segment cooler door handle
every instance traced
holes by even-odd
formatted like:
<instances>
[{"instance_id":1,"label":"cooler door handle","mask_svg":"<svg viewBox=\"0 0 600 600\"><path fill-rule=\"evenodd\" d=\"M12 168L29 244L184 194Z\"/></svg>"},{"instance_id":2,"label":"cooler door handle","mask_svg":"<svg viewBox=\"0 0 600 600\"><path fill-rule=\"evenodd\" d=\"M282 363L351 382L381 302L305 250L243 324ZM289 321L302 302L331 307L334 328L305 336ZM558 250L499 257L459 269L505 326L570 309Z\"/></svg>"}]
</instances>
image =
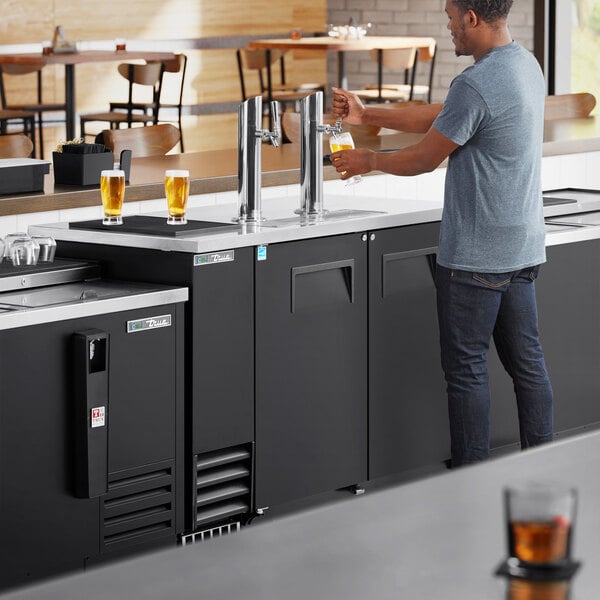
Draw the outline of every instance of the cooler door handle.
<instances>
[{"instance_id":1,"label":"cooler door handle","mask_svg":"<svg viewBox=\"0 0 600 600\"><path fill-rule=\"evenodd\" d=\"M109 334L99 330L87 330L73 334L74 359L75 445L75 496L82 498L94 498L107 494L108 466L108 420L109 416L108 395L109 371Z\"/></svg>"},{"instance_id":2,"label":"cooler door handle","mask_svg":"<svg viewBox=\"0 0 600 600\"><path fill-rule=\"evenodd\" d=\"M291 268L291 290L290 309L291 313L311 305L310 297L318 304L320 300L331 300L332 302L353 303L355 291L354 278L355 262L353 258L325 263L295 267Z\"/></svg>"},{"instance_id":3,"label":"cooler door handle","mask_svg":"<svg viewBox=\"0 0 600 600\"><path fill-rule=\"evenodd\" d=\"M428 266L429 272L435 282L435 270L437 247L430 247L414 250L387 253L382 255L382 261L381 298L386 298L389 294L389 289L393 287L393 265L399 261L424 256Z\"/></svg>"}]
</instances>

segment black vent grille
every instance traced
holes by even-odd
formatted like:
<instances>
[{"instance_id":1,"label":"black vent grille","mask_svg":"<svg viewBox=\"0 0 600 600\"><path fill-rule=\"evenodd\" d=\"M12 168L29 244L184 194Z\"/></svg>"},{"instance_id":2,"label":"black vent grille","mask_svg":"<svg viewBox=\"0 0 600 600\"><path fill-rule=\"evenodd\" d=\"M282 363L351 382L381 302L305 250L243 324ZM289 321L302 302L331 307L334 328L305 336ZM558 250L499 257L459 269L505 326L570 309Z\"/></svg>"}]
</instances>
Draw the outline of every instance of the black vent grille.
<instances>
[{"instance_id":1,"label":"black vent grille","mask_svg":"<svg viewBox=\"0 0 600 600\"><path fill-rule=\"evenodd\" d=\"M251 511L252 485L252 470L253 458L251 445L243 445L224 449L195 456L195 516L194 529L218 522L223 522L234 517Z\"/></svg>"},{"instance_id":2,"label":"black vent grille","mask_svg":"<svg viewBox=\"0 0 600 600\"><path fill-rule=\"evenodd\" d=\"M149 542L161 538L175 535L174 463L170 460L166 462L115 474L109 476L108 494L103 498L102 508L103 552Z\"/></svg>"}]
</instances>

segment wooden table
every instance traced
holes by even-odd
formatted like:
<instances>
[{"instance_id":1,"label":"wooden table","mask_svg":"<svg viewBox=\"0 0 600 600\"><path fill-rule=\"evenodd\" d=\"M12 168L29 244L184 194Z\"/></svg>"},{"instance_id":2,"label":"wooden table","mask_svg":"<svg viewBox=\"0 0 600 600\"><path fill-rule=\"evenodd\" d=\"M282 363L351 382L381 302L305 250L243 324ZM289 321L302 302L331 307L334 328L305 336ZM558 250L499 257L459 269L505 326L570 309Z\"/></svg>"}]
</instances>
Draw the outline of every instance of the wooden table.
<instances>
[{"instance_id":1,"label":"wooden table","mask_svg":"<svg viewBox=\"0 0 600 600\"><path fill-rule=\"evenodd\" d=\"M374 49L418 48L428 49L437 42L431 37L391 36L366 36L359 40L347 40L329 37L312 37L293 40L288 38L262 39L253 40L248 43L248 47L253 48L292 50L336 51L338 62L338 86L347 89L348 85L347 75L345 69L345 53L353 51L366 51Z\"/></svg>"},{"instance_id":2,"label":"wooden table","mask_svg":"<svg viewBox=\"0 0 600 600\"><path fill-rule=\"evenodd\" d=\"M11 54L0 54L0 64L31 64L36 65L61 64L65 66L65 92L66 114L66 139L70 140L75 138L76 126L76 100L75 77L75 65L84 63L116 61L123 62L140 59L148 61L163 61L173 59L175 55L171 52L141 51L84 50L72 53L59 53L47 55L33 53Z\"/></svg>"}]
</instances>

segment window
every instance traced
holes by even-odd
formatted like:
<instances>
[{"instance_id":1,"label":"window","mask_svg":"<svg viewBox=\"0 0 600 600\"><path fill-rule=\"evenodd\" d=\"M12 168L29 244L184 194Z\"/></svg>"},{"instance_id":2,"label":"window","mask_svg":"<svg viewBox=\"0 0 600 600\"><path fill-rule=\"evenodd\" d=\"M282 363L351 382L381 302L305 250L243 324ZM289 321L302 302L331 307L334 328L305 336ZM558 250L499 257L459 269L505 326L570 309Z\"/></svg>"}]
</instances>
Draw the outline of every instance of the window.
<instances>
[{"instance_id":1,"label":"window","mask_svg":"<svg viewBox=\"0 0 600 600\"><path fill-rule=\"evenodd\" d=\"M554 15L555 38L554 51L554 93L584 92L592 92L600 104L600 0L555 0L554 10L549 13ZM594 113L599 113L597 104Z\"/></svg>"}]
</instances>

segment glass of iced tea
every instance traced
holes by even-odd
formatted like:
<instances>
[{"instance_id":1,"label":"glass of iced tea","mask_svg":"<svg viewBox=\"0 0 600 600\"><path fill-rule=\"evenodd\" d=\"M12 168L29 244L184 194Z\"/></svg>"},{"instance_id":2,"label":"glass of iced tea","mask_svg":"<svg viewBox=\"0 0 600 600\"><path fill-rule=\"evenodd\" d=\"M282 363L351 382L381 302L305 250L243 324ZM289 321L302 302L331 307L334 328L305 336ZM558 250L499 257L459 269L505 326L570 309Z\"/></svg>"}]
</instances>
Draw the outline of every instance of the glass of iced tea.
<instances>
[{"instance_id":1,"label":"glass of iced tea","mask_svg":"<svg viewBox=\"0 0 600 600\"><path fill-rule=\"evenodd\" d=\"M100 187L104 213L103 224L108 225L115 225L122 224L122 208L125 189L125 172L122 170L105 170L101 171Z\"/></svg>"},{"instance_id":2,"label":"glass of iced tea","mask_svg":"<svg viewBox=\"0 0 600 600\"><path fill-rule=\"evenodd\" d=\"M575 489L556 484L533 483L524 485L506 488L504 492L509 557L517 559L522 569L548 569L563 566L571 560L571 544L577 500L577 494Z\"/></svg>"},{"instance_id":3,"label":"glass of iced tea","mask_svg":"<svg viewBox=\"0 0 600 600\"><path fill-rule=\"evenodd\" d=\"M557 581L535 581L522 579L510 578L508 585L508 589L507 600L569 600L570 586L570 582L565 580Z\"/></svg>"},{"instance_id":4,"label":"glass of iced tea","mask_svg":"<svg viewBox=\"0 0 600 600\"><path fill-rule=\"evenodd\" d=\"M331 153L343 150L355 149L354 141L351 134L348 132L343 132L338 134L334 133L331 136L329 142L330 146ZM358 175L345 180L346 185L353 185L362 181L362 176Z\"/></svg>"},{"instance_id":5,"label":"glass of iced tea","mask_svg":"<svg viewBox=\"0 0 600 600\"><path fill-rule=\"evenodd\" d=\"M185 170L167 170L165 173L165 188L168 210L168 214L167 223L175 225L188 223L185 216L189 192L190 181L189 180L189 171Z\"/></svg>"}]
</instances>

